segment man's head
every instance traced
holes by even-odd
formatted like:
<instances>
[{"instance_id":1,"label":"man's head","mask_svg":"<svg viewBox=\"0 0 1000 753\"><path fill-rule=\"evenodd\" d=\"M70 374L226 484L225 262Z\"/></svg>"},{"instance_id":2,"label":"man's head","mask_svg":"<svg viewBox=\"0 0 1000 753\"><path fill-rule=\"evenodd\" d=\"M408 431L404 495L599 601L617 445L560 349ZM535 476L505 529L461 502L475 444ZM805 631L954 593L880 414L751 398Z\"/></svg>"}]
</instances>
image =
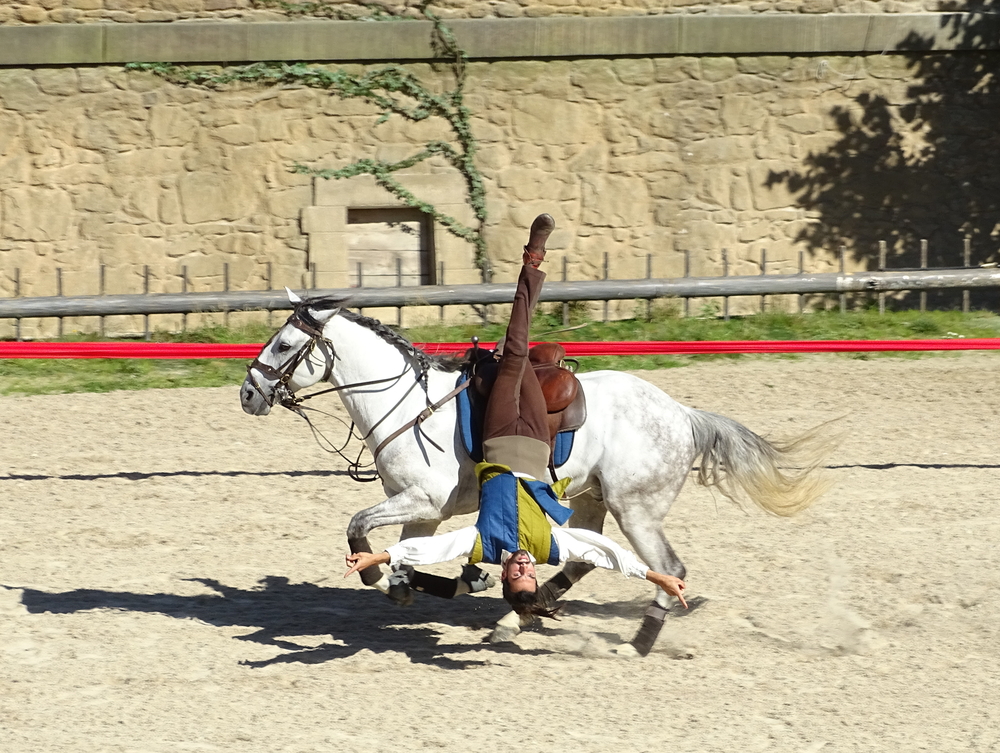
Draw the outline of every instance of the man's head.
<instances>
[{"instance_id":1,"label":"man's head","mask_svg":"<svg viewBox=\"0 0 1000 753\"><path fill-rule=\"evenodd\" d=\"M519 593L523 592L534 593L537 588L535 565L530 554L524 550L518 550L509 556L503 564L501 576L505 593Z\"/></svg>"},{"instance_id":2,"label":"man's head","mask_svg":"<svg viewBox=\"0 0 1000 753\"><path fill-rule=\"evenodd\" d=\"M503 596L515 612L521 615L536 615L555 619L559 608L549 608L537 592L537 583L534 563L527 551L520 550L510 555L503 564L501 575Z\"/></svg>"}]
</instances>

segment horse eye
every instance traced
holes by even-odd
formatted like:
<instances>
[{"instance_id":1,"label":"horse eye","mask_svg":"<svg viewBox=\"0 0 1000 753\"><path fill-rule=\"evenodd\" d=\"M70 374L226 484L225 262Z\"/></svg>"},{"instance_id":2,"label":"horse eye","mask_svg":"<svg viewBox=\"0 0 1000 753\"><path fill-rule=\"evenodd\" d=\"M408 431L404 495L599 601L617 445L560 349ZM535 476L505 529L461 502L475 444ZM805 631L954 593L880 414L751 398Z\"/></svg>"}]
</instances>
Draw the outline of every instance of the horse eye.
<instances>
[{"instance_id":1,"label":"horse eye","mask_svg":"<svg viewBox=\"0 0 1000 753\"><path fill-rule=\"evenodd\" d=\"M291 347L288 343L280 342L277 349L279 353L283 353L288 351Z\"/></svg>"}]
</instances>

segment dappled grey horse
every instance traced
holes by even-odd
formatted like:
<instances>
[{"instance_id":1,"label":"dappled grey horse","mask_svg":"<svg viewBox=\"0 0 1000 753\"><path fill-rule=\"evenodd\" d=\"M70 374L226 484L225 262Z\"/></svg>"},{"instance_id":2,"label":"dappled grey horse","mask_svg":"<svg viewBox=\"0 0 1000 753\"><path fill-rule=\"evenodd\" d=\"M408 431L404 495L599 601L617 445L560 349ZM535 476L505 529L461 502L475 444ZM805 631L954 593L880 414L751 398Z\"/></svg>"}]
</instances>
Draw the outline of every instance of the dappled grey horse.
<instances>
[{"instance_id":1,"label":"dappled grey horse","mask_svg":"<svg viewBox=\"0 0 1000 753\"><path fill-rule=\"evenodd\" d=\"M341 301L322 298L300 300L289 291L296 309L251 364L240 394L245 412L265 416L275 403L296 408L296 392L325 380L333 385L374 457L387 499L354 514L346 531L352 551L366 550L368 533L377 527L402 524L401 538L432 535L443 520L478 510L478 488L474 466L458 437L456 400L447 398L455 389L462 371L455 360L431 356L376 321L344 309ZM651 569L683 578L686 570L664 535L663 521L696 460L700 455L699 482L716 487L735 502L747 498L771 514L791 515L810 505L825 488L815 468L826 443L817 431L786 445L771 443L730 418L683 406L639 377L611 370L580 374L588 409L587 420L577 433L571 458L558 470L573 480L567 491L574 527L600 532L609 511L635 551ZM672 598L659 589L634 639L620 650L645 655L653 645ZM594 567L587 563L571 562L539 589L548 600L554 601ZM502 618L490 636L495 641L512 639L524 625L513 612ZM388 591L388 578L375 567L361 573L364 583ZM802 468L788 470L795 452L815 451Z\"/></svg>"}]
</instances>

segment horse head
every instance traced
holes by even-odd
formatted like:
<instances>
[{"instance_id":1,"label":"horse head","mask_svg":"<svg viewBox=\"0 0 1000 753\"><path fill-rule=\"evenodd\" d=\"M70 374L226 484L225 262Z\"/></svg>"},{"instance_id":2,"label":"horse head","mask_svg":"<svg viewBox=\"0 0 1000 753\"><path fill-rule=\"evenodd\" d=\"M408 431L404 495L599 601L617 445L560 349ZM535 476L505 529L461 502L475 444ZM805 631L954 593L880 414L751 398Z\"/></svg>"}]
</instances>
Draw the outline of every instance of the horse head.
<instances>
[{"instance_id":1,"label":"horse head","mask_svg":"<svg viewBox=\"0 0 1000 753\"><path fill-rule=\"evenodd\" d=\"M255 359L247 367L247 376L241 388L241 405L246 413L254 415L267 415L275 403L290 407L294 402L294 396L297 391L329 379L336 355L332 344L323 333L326 325L341 309L327 301L303 300L286 287L290 302L294 303L294 310L284 325L272 336Z\"/></svg>"}]
</instances>

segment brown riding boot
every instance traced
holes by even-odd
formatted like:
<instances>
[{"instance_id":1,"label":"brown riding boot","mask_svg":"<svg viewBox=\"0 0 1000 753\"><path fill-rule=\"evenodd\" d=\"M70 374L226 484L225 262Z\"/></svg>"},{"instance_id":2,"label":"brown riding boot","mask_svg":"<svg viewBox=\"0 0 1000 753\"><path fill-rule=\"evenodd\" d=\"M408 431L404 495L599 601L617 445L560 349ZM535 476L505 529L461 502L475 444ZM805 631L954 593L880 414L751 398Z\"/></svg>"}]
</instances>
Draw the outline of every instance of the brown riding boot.
<instances>
[{"instance_id":1,"label":"brown riding boot","mask_svg":"<svg viewBox=\"0 0 1000 753\"><path fill-rule=\"evenodd\" d=\"M538 268L544 259L546 251L545 242L555 227L554 220L549 214L541 214L536 217L531 226L528 244L524 246L523 264Z\"/></svg>"}]
</instances>

